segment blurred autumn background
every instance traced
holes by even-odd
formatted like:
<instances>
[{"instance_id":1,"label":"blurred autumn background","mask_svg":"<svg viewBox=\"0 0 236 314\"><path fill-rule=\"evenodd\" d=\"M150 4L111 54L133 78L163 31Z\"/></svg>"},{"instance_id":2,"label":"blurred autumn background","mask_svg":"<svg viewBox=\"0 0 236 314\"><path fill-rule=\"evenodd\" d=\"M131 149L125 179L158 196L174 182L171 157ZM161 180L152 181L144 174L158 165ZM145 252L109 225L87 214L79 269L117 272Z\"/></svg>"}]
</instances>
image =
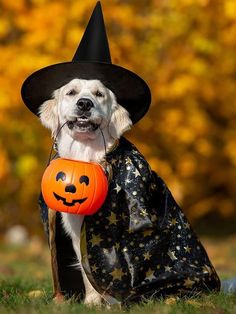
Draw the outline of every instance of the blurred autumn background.
<instances>
[{"instance_id":1,"label":"blurred autumn background","mask_svg":"<svg viewBox=\"0 0 236 314\"><path fill-rule=\"evenodd\" d=\"M103 9L113 62L136 72L147 81L152 91L152 106L145 118L135 126L128 136L138 147L153 167L167 183L175 197L181 205L191 222L203 233L228 234L236 232L236 56L236 0L230 0L102 0ZM23 80L34 71L51 64L71 60L83 33L96 1L60 0L0 0L0 175L0 235L3 235L8 228L16 224L24 225L30 234L43 235L37 203L41 179L48 157L51 143L50 134L29 111L21 101L20 90Z\"/></svg>"}]
</instances>

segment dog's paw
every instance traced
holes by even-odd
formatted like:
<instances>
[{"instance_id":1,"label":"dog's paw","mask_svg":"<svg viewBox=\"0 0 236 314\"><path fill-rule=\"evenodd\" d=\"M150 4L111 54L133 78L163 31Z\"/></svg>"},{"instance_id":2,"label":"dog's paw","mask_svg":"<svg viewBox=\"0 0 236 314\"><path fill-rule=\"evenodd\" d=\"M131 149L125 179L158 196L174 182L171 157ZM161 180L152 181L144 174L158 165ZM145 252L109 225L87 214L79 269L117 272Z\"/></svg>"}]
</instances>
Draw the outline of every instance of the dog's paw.
<instances>
[{"instance_id":1,"label":"dog's paw","mask_svg":"<svg viewBox=\"0 0 236 314\"><path fill-rule=\"evenodd\" d=\"M61 292L57 292L54 296L53 298L53 302L56 304L60 304L65 302L65 299L62 293Z\"/></svg>"},{"instance_id":2,"label":"dog's paw","mask_svg":"<svg viewBox=\"0 0 236 314\"><path fill-rule=\"evenodd\" d=\"M120 310L122 309L121 302L114 298L115 297L109 296L107 295L104 299L106 302L106 309L109 310L113 310L117 309Z\"/></svg>"},{"instance_id":3,"label":"dog's paw","mask_svg":"<svg viewBox=\"0 0 236 314\"><path fill-rule=\"evenodd\" d=\"M85 298L84 303L85 304L88 306L101 306L102 304L102 299L101 295L97 292L95 291L93 291L91 292L87 294L86 294Z\"/></svg>"}]
</instances>

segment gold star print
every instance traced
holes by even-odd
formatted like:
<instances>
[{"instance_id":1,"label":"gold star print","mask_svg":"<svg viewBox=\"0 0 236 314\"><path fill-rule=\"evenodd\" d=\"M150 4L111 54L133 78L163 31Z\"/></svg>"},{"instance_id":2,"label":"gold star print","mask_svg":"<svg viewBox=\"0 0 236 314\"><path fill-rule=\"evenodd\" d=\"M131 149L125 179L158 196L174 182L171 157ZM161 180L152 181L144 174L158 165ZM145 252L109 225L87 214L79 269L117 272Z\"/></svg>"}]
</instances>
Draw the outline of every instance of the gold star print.
<instances>
[{"instance_id":1,"label":"gold star print","mask_svg":"<svg viewBox=\"0 0 236 314\"><path fill-rule=\"evenodd\" d=\"M147 209L141 209L140 211L140 215L144 217L148 216L148 214L146 210Z\"/></svg>"},{"instance_id":2,"label":"gold star print","mask_svg":"<svg viewBox=\"0 0 236 314\"><path fill-rule=\"evenodd\" d=\"M187 253L191 253L191 248L187 245L188 246L184 247L185 252Z\"/></svg>"},{"instance_id":3,"label":"gold star print","mask_svg":"<svg viewBox=\"0 0 236 314\"><path fill-rule=\"evenodd\" d=\"M139 169L135 169L135 171L133 173L135 176L136 179L138 176L141 176L139 171L137 170Z\"/></svg>"},{"instance_id":4,"label":"gold star print","mask_svg":"<svg viewBox=\"0 0 236 314\"><path fill-rule=\"evenodd\" d=\"M198 277L194 277L194 281L197 282L201 281L200 280Z\"/></svg>"},{"instance_id":5,"label":"gold star print","mask_svg":"<svg viewBox=\"0 0 236 314\"><path fill-rule=\"evenodd\" d=\"M152 229L148 229L144 231L143 232L144 237L149 236L152 234L153 230Z\"/></svg>"},{"instance_id":6,"label":"gold star print","mask_svg":"<svg viewBox=\"0 0 236 314\"><path fill-rule=\"evenodd\" d=\"M150 259L152 255L148 252L147 252L143 254L144 258L144 260L150 260Z\"/></svg>"},{"instance_id":7,"label":"gold star print","mask_svg":"<svg viewBox=\"0 0 236 314\"><path fill-rule=\"evenodd\" d=\"M212 270L209 266L205 264L202 268L203 272L203 273L207 273L212 274Z\"/></svg>"},{"instance_id":8,"label":"gold star print","mask_svg":"<svg viewBox=\"0 0 236 314\"><path fill-rule=\"evenodd\" d=\"M122 270L123 269L117 268L115 268L111 273L111 274L113 278L113 280L121 280L122 276L126 275L125 274Z\"/></svg>"},{"instance_id":9,"label":"gold star print","mask_svg":"<svg viewBox=\"0 0 236 314\"><path fill-rule=\"evenodd\" d=\"M112 159L111 162L112 165L115 165L117 161L116 159Z\"/></svg>"},{"instance_id":10,"label":"gold star print","mask_svg":"<svg viewBox=\"0 0 236 314\"><path fill-rule=\"evenodd\" d=\"M195 281L192 281L189 277L184 281L184 285L186 288L190 288L194 285Z\"/></svg>"},{"instance_id":11,"label":"gold star print","mask_svg":"<svg viewBox=\"0 0 236 314\"><path fill-rule=\"evenodd\" d=\"M91 267L92 271L92 272L96 272L98 268L96 265L94 265Z\"/></svg>"},{"instance_id":12,"label":"gold star print","mask_svg":"<svg viewBox=\"0 0 236 314\"><path fill-rule=\"evenodd\" d=\"M186 229L190 229L190 225L187 221L187 223L184 223L184 225Z\"/></svg>"},{"instance_id":13,"label":"gold star print","mask_svg":"<svg viewBox=\"0 0 236 314\"><path fill-rule=\"evenodd\" d=\"M118 194L121 189L121 187L117 184L116 183L116 187L113 189L116 190L117 194Z\"/></svg>"},{"instance_id":14,"label":"gold star print","mask_svg":"<svg viewBox=\"0 0 236 314\"><path fill-rule=\"evenodd\" d=\"M164 267L166 272L170 272L172 269L172 267L171 267L167 265L167 266Z\"/></svg>"},{"instance_id":15,"label":"gold star print","mask_svg":"<svg viewBox=\"0 0 236 314\"><path fill-rule=\"evenodd\" d=\"M169 250L167 254L168 254L168 255L172 261L175 260L177 260L177 257L175 256L175 252L173 252Z\"/></svg>"},{"instance_id":16,"label":"gold star print","mask_svg":"<svg viewBox=\"0 0 236 314\"><path fill-rule=\"evenodd\" d=\"M132 162L130 158L128 157L127 156L125 163L126 164L132 164Z\"/></svg>"},{"instance_id":17,"label":"gold star print","mask_svg":"<svg viewBox=\"0 0 236 314\"><path fill-rule=\"evenodd\" d=\"M110 215L107 219L109 220L109 224L115 224L116 225L118 221L116 218L115 212L114 214L112 211Z\"/></svg>"},{"instance_id":18,"label":"gold star print","mask_svg":"<svg viewBox=\"0 0 236 314\"><path fill-rule=\"evenodd\" d=\"M102 240L100 236L98 235L93 235L89 242L91 242L92 246L99 245L100 245L100 243Z\"/></svg>"},{"instance_id":19,"label":"gold star print","mask_svg":"<svg viewBox=\"0 0 236 314\"><path fill-rule=\"evenodd\" d=\"M154 190L155 190L157 186L156 185L155 183L151 183L151 189Z\"/></svg>"},{"instance_id":20,"label":"gold star print","mask_svg":"<svg viewBox=\"0 0 236 314\"><path fill-rule=\"evenodd\" d=\"M174 218L173 217L171 221L169 221L169 222L171 226L176 225L177 224L177 220Z\"/></svg>"},{"instance_id":21,"label":"gold star print","mask_svg":"<svg viewBox=\"0 0 236 314\"><path fill-rule=\"evenodd\" d=\"M122 220L125 220L127 216L126 215L125 213L122 213L121 218L122 216Z\"/></svg>"},{"instance_id":22,"label":"gold star print","mask_svg":"<svg viewBox=\"0 0 236 314\"><path fill-rule=\"evenodd\" d=\"M126 185L127 184L131 183L131 180L127 179L125 181Z\"/></svg>"},{"instance_id":23,"label":"gold star print","mask_svg":"<svg viewBox=\"0 0 236 314\"><path fill-rule=\"evenodd\" d=\"M145 278L151 281L152 280L156 278L154 274L155 270L154 272L150 267L146 273L146 277Z\"/></svg>"}]
</instances>

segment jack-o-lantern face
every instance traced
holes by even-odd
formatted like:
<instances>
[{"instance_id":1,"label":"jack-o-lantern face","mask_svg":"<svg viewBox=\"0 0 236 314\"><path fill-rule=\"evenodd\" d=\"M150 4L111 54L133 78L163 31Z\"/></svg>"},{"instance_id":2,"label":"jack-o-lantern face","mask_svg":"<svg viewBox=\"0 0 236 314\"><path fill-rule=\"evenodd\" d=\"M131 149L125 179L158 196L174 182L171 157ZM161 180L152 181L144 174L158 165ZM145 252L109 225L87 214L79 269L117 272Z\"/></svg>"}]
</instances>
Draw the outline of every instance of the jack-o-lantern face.
<instances>
[{"instance_id":1,"label":"jack-o-lantern face","mask_svg":"<svg viewBox=\"0 0 236 314\"><path fill-rule=\"evenodd\" d=\"M48 207L58 211L84 215L90 215L99 210L107 195L108 185L107 179L104 172L99 164L86 162L77 161L59 158L52 161L46 169L43 175L42 182L42 193L45 201Z\"/></svg>"}]
</instances>

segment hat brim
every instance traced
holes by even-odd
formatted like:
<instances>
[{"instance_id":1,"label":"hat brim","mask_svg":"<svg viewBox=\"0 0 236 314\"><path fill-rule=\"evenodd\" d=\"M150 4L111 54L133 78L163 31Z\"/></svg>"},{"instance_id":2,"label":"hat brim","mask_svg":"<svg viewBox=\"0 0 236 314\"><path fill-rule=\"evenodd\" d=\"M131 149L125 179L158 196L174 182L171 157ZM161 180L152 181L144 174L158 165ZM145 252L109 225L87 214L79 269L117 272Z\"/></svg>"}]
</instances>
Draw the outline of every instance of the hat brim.
<instances>
[{"instance_id":1,"label":"hat brim","mask_svg":"<svg viewBox=\"0 0 236 314\"><path fill-rule=\"evenodd\" d=\"M147 112L151 102L151 95L149 87L144 80L134 73L122 67L113 64L96 62L66 62L49 66L39 70L30 75L23 83L21 91L22 98L27 107L36 115L39 115L39 108L45 100L51 99L54 91L66 84L73 79L77 78L82 79L98 79L115 94L118 102L121 105L130 113L130 117L133 123L138 122L145 114Z\"/></svg>"}]
</instances>

